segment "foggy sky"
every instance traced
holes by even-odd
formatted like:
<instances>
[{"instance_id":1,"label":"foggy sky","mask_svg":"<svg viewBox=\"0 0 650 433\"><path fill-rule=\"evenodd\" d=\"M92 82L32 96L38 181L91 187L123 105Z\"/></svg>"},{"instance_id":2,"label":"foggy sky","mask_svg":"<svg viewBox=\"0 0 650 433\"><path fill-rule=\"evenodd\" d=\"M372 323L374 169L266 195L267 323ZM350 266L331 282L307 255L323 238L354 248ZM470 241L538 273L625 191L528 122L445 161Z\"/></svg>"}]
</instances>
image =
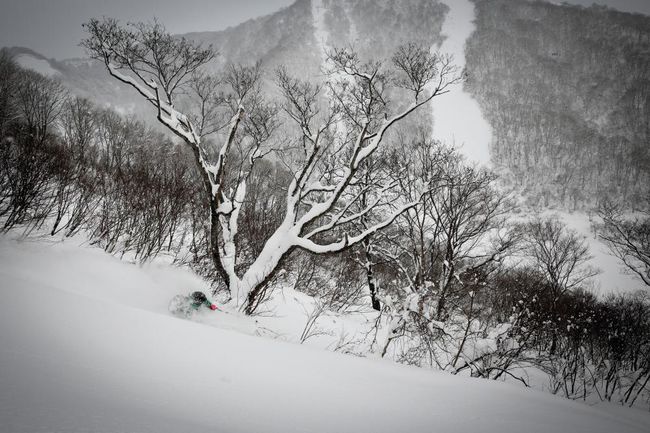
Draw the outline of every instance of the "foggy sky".
<instances>
[{"instance_id":1,"label":"foggy sky","mask_svg":"<svg viewBox=\"0 0 650 433\"><path fill-rule=\"evenodd\" d=\"M114 17L124 21L149 21L155 16L173 33L182 33L194 31L220 30L240 23L246 20L273 12L292 3L295 0L0 0L0 46L26 46L46 56L59 59L84 56L84 52L78 45L84 34L81 24L90 18L103 16ZM570 0L569 3L589 5L595 1L625 11L639 12L650 15L650 0ZM561 4L562 0L554 1Z\"/></svg>"}]
</instances>

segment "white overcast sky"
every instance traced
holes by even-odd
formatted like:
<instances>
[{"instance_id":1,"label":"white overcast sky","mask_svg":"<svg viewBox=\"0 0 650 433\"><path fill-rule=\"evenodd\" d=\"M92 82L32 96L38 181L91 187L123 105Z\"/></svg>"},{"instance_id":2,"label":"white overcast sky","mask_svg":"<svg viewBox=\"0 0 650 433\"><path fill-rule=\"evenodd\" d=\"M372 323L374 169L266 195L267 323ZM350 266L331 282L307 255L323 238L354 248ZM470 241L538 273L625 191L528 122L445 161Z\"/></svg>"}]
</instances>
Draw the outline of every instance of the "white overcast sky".
<instances>
[{"instance_id":1,"label":"white overcast sky","mask_svg":"<svg viewBox=\"0 0 650 433\"><path fill-rule=\"evenodd\" d=\"M220 30L252 18L273 12L284 6L291 4L294 0L0 0L0 46L25 46L33 49L48 57L60 59L81 56L85 53L77 45L84 35L81 24L92 17L110 16L125 21L147 21L156 16L173 34L194 31ZM613 7L620 10L638 12L650 15L650 0L569 0L570 3L589 5L595 2Z\"/></svg>"}]
</instances>

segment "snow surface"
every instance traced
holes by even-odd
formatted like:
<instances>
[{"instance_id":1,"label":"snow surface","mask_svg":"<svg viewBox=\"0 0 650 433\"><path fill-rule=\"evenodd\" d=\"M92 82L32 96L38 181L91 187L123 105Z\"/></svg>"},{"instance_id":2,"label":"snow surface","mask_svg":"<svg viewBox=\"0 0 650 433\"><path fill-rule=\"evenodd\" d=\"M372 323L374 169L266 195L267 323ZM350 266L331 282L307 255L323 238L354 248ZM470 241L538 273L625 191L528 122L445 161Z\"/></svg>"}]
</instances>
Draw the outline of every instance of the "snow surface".
<instances>
[{"instance_id":1,"label":"snow surface","mask_svg":"<svg viewBox=\"0 0 650 433\"><path fill-rule=\"evenodd\" d=\"M206 287L204 282L193 274L160 261L143 267L120 261L102 251L70 241L64 243L41 240L19 241L5 235L0 240L0 433L85 432L376 432L530 432L650 432L650 413L607 406L595 408L511 384L465 378L394 364L385 360L359 358L327 352L320 349L250 336L260 324L233 311L200 313L194 321L178 319L167 314L167 303L173 295Z\"/></svg>"},{"instance_id":2,"label":"snow surface","mask_svg":"<svg viewBox=\"0 0 650 433\"><path fill-rule=\"evenodd\" d=\"M434 128L433 135L444 143L453 145L472 162L488 165L490 161L489 146L492 136L492 128L484 118L477 101L459 85L451 89L449 93L437 97L432 104L434 121ZM465 67L465 43L474 31L474 4L468 0L442 0L450 8L442 28L442 33L446 38L439 50L443 54L451 54L455 65L462 71Z\"/></svg>"}]
</instances>

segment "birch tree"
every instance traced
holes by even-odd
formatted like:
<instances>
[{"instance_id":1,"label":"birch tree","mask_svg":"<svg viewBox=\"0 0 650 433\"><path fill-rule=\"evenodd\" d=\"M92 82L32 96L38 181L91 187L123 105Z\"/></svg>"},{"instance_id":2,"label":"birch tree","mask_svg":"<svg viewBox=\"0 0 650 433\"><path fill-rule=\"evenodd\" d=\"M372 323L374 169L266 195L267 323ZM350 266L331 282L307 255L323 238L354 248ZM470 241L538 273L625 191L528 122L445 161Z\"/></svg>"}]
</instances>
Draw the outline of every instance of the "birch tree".
<instances>
[{"instance_id":1,"label":"birch tree","mask_svg":"<svg viewBox=\"0 0 650 433\"><path fill-rule=\"evenodd\" d=\"M317 254L336 253L352 247L390 224L403 212L418 205L419 200L406 203L387 213L384 206L394 183L372 184L374 198L361 209L355 208L361 197L352 191L360 176L362 166L386 140L389 131L416 110L444 92L457 80L456 71L448 58L431 54L426 49L411 45L399 49L390 65L379 62L363 63L351 50L337 50L328 54L331 69L326 84L314 84L292 77L285 69L278 70L277 81L283 100L280 107L266 101L260 89L260 67L231 67L221 80L230 90L224 99L215 97L216 85L196 86L197 79L205 80L203 67L215 57L214 51L168 34L160 24L135 24L123 27L114 19L94 20L85 25L90 36L82 42L93 58L101 60L114 78L130 86L154 107L158 120L184 142L193 152L195 163L202 175L206 200L210 203L210 249L216 269L227 286L233 301L249 314L255 310L263 292L291 251L298 248ZM276 230L269 237L257 256L243 269L237 266L239 242L238 221L247 193L247 180L255 163L266 155L272 150L293 174L286 190L285 214ZM180 92L189 89L199 102L193 111L199 113L198 117L179 111L175 102ZM279 118L286 120L289 140L271 147ZM209 149L203 141L205 131L213 132L226 129L221 145ZM230 109L230 117L224 125L207 125L201 120L219 118L211 115L216 104L222 112ZM354 230L352 223L371 214L380 214L373 224L362 230ZM345 131L336 130L343 121L352 126ZM232 157L237 146L244 150L237 159ZM391 95L399 95L396 103L389 100Z\"/></svg>"}]
</instances>

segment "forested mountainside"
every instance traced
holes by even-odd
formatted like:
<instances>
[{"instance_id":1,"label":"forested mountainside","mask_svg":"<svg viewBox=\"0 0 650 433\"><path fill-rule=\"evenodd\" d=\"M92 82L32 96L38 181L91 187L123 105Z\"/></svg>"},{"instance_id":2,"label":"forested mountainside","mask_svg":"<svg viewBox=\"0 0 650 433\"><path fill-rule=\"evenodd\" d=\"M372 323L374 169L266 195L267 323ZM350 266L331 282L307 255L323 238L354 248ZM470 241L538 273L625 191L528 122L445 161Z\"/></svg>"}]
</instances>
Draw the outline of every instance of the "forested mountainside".
<instances>
[{"instance_id":1,"label":"forested mountainside","mask_svg":"<svg viewBox=\"0 0 650 433\"><path fill-rule=\"evenodd\" d=\"M219 32L188 33L182 36L206 45L212 45L220 54L214 67L218 69L231 62L248 64L260 60L265 72L265 79L271 92L278 89L274 84L276 67L283 65L291 74L317 81L324 78L325 50L353 47L363 61L383 61L389 63L398 46L411 42L434 48L440 46L444 39L441 30L449 8L442 1L434 0L298 0L290 6L270 15L251 20ZM407 130L414 123L425 123L431 119L430 110L420 110L404 124Z\"/></svg>"},{"instance_id":2,"label":"forested mountainside","mask_svg":"<svg viewBox=\"0 0 650 433\"><path fill-rule=\"evenodd\" d=\"M293 70L297 70L307 74L314 74L318 72L317 64L319 56L315 49L315 44L310 0L296 2L290 6L270 15L247 21L241 24L223 31L211 32L189 33L182 36L207 45L211 44L218 53L218 64L231 63L241 63L248 64L260 60L266 68L273 68L283 64Z\"/></svg>"},{"instance_id":3,"label":"forested mountainside","mask_svg":"<svg viewBox=\"0 0 650 433\"><path fill-rule=\"evenodd\" d=\"M428 45L439 45L442 41L441 30L448 7L443 3L433 0L298 0L294 4L271 15L251 20L220 32L187 33L183 37L212 45L219 51L221 62L249 62L260 59L268 70L280 65L286 65L290 71L308 73L316 76L321 73L322 43L329 47L342 47L353 46L364 57L375 59L384 58L391 55L399 44L412 41ZM321 33L326 41L320 41L316 33Z\"/></svg>"},{"instance_id":4,"label":"forested mountainside","mask_svg":"<svg viewBox=\"0 0 650 433\"><path fill-rule=\"evenodd\" d=\"M273 80L275 68L283 64L294 74L318 79L321 75L324 48L353 46L366 59L378 59L390 57L398 45L411 41L416 41L425 45L438 46L442 41L441 30L448 8L444 3L434 0L313 0L297 0L295 3L272 14L253 19L221 31L189 33L180 36L208 45L212 45L219 55L212 67L217 70L230 63L251 64L259 60L265 69L267 80ZM125 86L110 79L102 64L88 59L75 59L60 61L49 59L28 49L14 48L10 50L15 56L25 55L47 61L67 88L77 95L89 98L101 106L109 106L127 113L137 113L150 108ZM325 37L323 41L316 37L317 33Z\"/></svg>"},{"instance_id":5,"label":"forested mountainside","mask_svg":"<svg viewBox=\"0 0 650 433\"><path fill-rule=\"evenodd\" d=\"M377 58L389 58L397 46L409 42L414 42L428 46L441 45L443 38L441 31L449 7L443 3L437 1L415 0L400 0L396 1L384 0L377 1L369 0L322 0L322 6L325 10L323 22L329 37L327 42L329 46L340 47L352 45L366 56Z\"/></svg>"},{"instance_id":6,"label":"forested mountainside","mask_svg":"<svg viewBox=\"0 0 650 433\"><path fill-rule=\"evenodd\" d=\"M474 0L477 14L476 30L466 45L468 80L466 87L478 101L493 130L491 157L496 166L505 167L511 173L514 184L522 186L526 196L532 204L562 206L570 209L589 206L607 196L619 198L631 203L648 193L650 182L650 16L622 13L603 7L584 7L514 0Z\"/></svg>"},{"instance_id":7,"label":"forested mountainside","mask_svg":"<svg viewBox=\"0 0 650 433\"><path fill-rule=\"evenodd\" d=\"M614 197L632 204L649 192L650 180L650 16L618 12L604 7L585 7L526 0L472 0L476 7L476 30L466 44L467 91L478 100L484 115L493 128L491 161L532 205L555 206L571 209L588 209L605 197ZM181 36L212 45L220 53L213 67L219 69L229 62L248 64L261 60L268 82L273 81L275 68L283 64L294 74L319 80L322 76L323 48L354 46L364 60L388 59L398 45L411 41L436 48L446 39L441 29L450 8L440 0L297 0L294 4L269 15L248 21L222 31L190 33ZM127 113L143 113L150 108L128 89L108 78L103 66L91 61L78 59L57 62L48 60L66 86L76 94ZM431 113L422 111L418 116L427 117Z\"/></svg>"}]
</instances>

